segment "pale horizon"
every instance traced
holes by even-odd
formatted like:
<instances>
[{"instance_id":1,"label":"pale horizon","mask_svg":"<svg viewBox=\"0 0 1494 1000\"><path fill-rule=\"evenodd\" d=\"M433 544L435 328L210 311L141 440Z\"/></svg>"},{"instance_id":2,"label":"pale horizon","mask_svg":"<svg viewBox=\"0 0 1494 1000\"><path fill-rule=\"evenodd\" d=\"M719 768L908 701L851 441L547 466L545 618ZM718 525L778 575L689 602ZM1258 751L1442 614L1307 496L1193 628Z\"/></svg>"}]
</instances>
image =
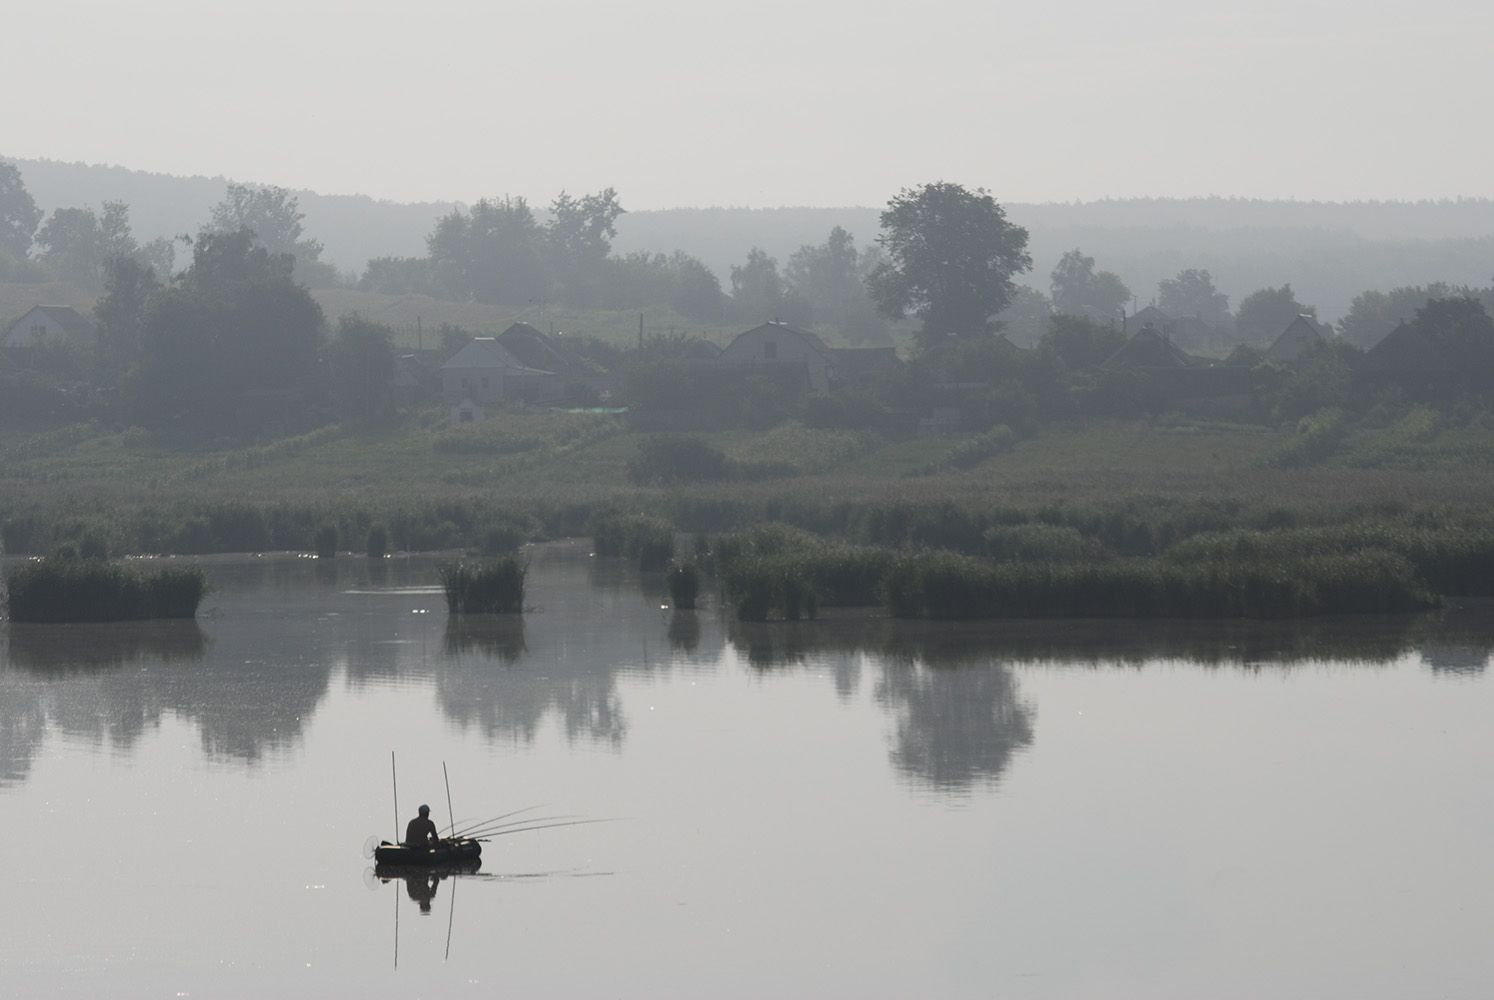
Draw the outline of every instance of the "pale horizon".
<instances>
[{"instance_id":1,"label":"pale horizon","mask_svg":"<svg viewBox=\"0 0 1494 1000\"><path fill-rule=\"evenodd\" d=\"M530 11L434 0L412 18L409 6L376 0L352 8L327 0L272 0L248 9L148 0L127 7L95 0L65 0L4 15L11 38L68 41L15 46L7 61L13 81L46 81L6 108L0 137L6 157L115 165L146 173L210 177L396 202L466 202L512 194L543 205L562 190L580 194L613 186L628 209L878 206L903 189L939 179L987 189L1002 202L1042 204L1141 198L1226 198L1320 202L1410 202L1489 198L1494 139L1478 126L1494 74L1482 51L1494 14L1447 0L1419 4L1264 1L1244 10L1156 0L1122 11L1088 1L1015 9L938 0L917 6L826 0L811 7L771 0L750 12L657 0L622 8L588 1Z\"/></svg>"}]
</instances>

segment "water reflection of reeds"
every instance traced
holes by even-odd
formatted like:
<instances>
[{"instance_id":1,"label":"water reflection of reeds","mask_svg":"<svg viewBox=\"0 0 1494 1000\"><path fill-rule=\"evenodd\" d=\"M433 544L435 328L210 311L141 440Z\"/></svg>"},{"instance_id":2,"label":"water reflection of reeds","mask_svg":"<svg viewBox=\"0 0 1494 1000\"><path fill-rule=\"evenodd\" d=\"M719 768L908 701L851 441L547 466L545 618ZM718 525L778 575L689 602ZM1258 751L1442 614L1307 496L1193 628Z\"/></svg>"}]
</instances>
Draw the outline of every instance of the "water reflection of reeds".
<instances>
[{"instance_id":1,"label":"water reflection of reeds","mask_svg":"<svg viewBox=\"0 0 1494 1000\"><path fill-rule=\"evenodd\" d=\"M71 624L47 624L11 623L8 627L8 663L36 673L103 672L147 660L196 662L204 658L210 641L194 618L150 621Z\"/></svg>"},{"instance_id":2,"label":"water reflection of reeds","mask_svg":"<svg viewBox=\"0 0 1494 1000\"><path fill-rule=\"evenodd\" d=\"M450 615L447 620L444 636L444 653L451 658L474 652L494 658L505 666L511 666L518 662L527 651L523 616L519 615Z\"/></svg>"}]
</instances>

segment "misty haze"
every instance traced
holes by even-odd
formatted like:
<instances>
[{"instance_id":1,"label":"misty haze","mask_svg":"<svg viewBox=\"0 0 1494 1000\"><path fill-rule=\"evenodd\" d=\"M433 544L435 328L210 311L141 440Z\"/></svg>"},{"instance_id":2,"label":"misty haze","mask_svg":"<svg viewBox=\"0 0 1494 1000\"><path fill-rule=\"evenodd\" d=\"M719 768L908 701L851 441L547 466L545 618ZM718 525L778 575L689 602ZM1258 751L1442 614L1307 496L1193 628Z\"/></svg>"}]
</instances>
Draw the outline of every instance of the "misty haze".
<instances>
[{"instance_id":1,"label":"misty haze","mask_svg":"<svg viewBox=\"0 0 1494 1000\"><path fill-rule=\"evenodd\" d=\"M0 799L27 834L0 972L5 996L457 996L479 991L562 997L1485 997L1492 986L1494 774L1494 203L1487 176L1488 15L1463 5L1047 6L824 4L719 12L667 2L526 9L272 4L248 13L79 1L6 13L17 91L0 131Z\"/></svg>"}]
</instances>

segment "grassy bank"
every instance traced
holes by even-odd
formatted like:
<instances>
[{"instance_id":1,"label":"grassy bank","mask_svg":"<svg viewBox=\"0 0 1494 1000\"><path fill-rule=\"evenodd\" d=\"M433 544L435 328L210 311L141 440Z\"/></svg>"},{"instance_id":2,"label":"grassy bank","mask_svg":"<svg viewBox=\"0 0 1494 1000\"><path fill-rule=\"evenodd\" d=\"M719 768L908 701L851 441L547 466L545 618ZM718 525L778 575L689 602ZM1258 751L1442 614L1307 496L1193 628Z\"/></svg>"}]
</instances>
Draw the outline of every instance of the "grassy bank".
<instances>
[{"instance_id":1,"label":"grassy bank","mask_svg":"<svg viewBox=\"0 0 1494 1000\"><path fill-rule=\"evenodd\" d=\"M712 535L728 570L730 537L767 524L783 538L753 541L751 556L759 568L754 615L807 615L818 605L887 603L890 566L940 554L1010 574L1025 566L1075 590L1116 588L1115 613L1170 613L1185 603L1174 595L1147 599L1153 611L1124 609L1125 593L1167 595L1209 585L1236 598L1196 599L1200 614L1301 614L1339 607L1346 558L1385 554L1377 574L1407 563L1414 581L1435 594L1494 593L1494 434L1471 425L1389 423L1379 439L1361 427L1340 441L1341 452L1300 465L1278 460L1298 432L1209 423L1101 423L1017 436L1003 432L918 438L813 429L790 423L763 433L732 431L699 435L734 473L726 480L630 476L654 439L607 415L506 413L479 425L450 429L434 418L371 434L337 427L266 444L193 451L160 436L87 424L35 433L0 431L0 540L8 553L46 554L63 545L93 555L326 549L330 543L359 552L378 529L392 552L461 549L496 557L525 541L590 535L599 554L623 553L656 570L668 565L681 534ZM1307 568L1327 582L1317 596L1271 590L1265 580L1309 554L1322 561ZM926 569L913 574L903 597L927 615L948 613L913 595L939 590ZM1005 584L968 570L971 589L1033 588L1033 581Z\"/></svg>"}]
</instances>

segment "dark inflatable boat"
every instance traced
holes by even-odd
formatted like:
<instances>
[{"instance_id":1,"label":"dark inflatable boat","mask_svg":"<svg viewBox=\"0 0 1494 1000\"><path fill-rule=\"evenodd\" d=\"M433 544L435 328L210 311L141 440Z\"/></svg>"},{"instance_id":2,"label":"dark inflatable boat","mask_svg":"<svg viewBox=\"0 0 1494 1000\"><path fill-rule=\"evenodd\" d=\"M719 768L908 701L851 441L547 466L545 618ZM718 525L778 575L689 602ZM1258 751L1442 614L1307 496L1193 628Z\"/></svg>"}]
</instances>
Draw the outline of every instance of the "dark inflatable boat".
<instances>
[{"instance_id":1,"label":"dark inflatable boat","mask_svg":"<svg viewBox=\"0 0 1494 1000\"><path fill-rule=\"evenodd\" d=\"M481 853L481 842L472 839L458 838L444 841L434 848L415 848L383 841L374 849L374 859L379 866L440 868L472 866L479 861Z\"/></svg>"}]
</instances>

